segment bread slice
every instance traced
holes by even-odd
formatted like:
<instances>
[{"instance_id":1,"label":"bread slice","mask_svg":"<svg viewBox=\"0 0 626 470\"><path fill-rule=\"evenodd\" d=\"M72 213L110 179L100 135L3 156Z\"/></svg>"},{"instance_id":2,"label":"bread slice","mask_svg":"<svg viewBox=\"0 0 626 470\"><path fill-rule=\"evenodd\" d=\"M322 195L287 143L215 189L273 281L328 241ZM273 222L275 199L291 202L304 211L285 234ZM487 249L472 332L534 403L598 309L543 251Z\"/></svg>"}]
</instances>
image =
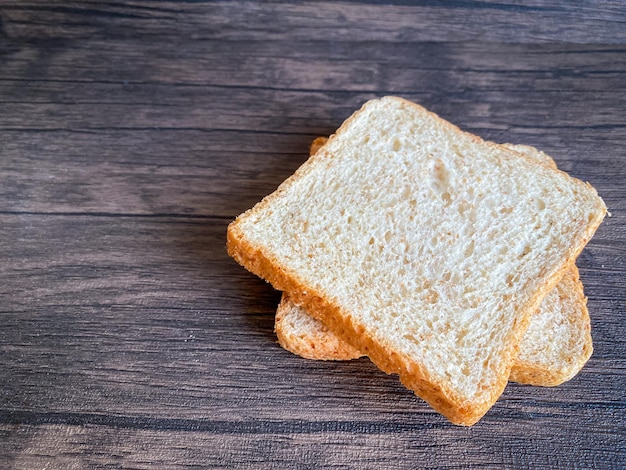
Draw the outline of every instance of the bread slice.
<instances>
[{"instance_id":1,"label":"bread slice","mask_svg":"<svg viewBox=\"0 0 626 470\"><path fill-rule=\"evenodd\" d=\"M582 283L580 282L577 269L574 264L554 290L545 297L538 310L531 318L530 325L521 342L518 356L514 361L509 379L517 382L543 386L556 386L570 379L580 371L591 355L593 349L589 317ZM291 302L287 294L283 294L276 313L275 328L279 344L285 349L304 358L316 360L349 360L365 356L361 352L340 339L322 323L308 315L305 310ZM508 148L552 167L556 169L556 165L551 157L531 146L507 144L501 144ZM328 139L321 137L314 140L310 148L310 156L314 155Z\"/></svg>"},{"instance_id":2,"label":"bread slice","mask_svg":"<svg viewBox=\"0 0 626 470\"><path fill-rule=\"evenodd\" d=\"M560 280L602 221L607 209L592 186L465 132L419 106L399 98L389 97L370 101L344 123L330 140L275 191L228 226L227 251L243 266L292 296L292 300L325 324L344 341L363 352L384 372L398 374L402 383L454 423L470 426L486 413L504 390L520 341L542 299Z\"/></svg>"}]
</instances>

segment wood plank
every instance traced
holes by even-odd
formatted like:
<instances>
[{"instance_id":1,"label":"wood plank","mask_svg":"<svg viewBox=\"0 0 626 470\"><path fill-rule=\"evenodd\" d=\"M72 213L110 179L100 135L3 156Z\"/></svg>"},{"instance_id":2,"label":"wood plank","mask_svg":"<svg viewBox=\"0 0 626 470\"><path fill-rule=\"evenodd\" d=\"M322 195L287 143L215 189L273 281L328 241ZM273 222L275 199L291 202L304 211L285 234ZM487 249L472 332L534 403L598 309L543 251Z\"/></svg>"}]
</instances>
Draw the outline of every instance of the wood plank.
<instances>
[{"instance_id":1,"label":"wood plank","mask_svg":"<svg viewBox=\"0 0 626 470\"><path fill-rule=\"evenodd\" d=\"M76 39L91 37L132 38L139 27L144 37L167 37L179 40L207 38L225 41L247 39L273 40L288 37L292 40L314 40L321 37L334 41L352 40L390 42L415 41L450 41L459 42L478 39L488 42L542 43L551 41L558 42L613 44L625 42L626 36L623 26L626 13L619 3L608 0L563 5L558 1L543 2L538 0L521 5L515 2L489 0L478 2L455 1L451 2L428 1L415 5L410 2L397 2L391 7L385 2L189 2L103 2L81 5L56 5L51 2L3 2L7 35L21 39L38 40L60 37Z\"/></svg>"},{"instance_id":2,"label":"wood plank","mask_svg":"<svg viewBox=\"0 0 626 470\"><path fill-rule=\"evenodd\" d=\"M372 46L370 42L349 42L339 47L329 40L284 42L280 41L236 41L196 40L188 44L156 38L150 41L131 40L132 48L126 40L88 38L79 42L32 42L15 40L4 44L8 64L0 70L0 78L19 80L27 70L35 90L38 80L140 84L209 85L228 87L262 87L280 89L291 89L401 93L419 90L457 92L492 81L501 86L508 82L522 90L566 90L577 84L593 84L594 79L609 80L623 89L623 81L618 81L625 68L623 55L624 45L491 44L478 41L430 43L405 42ZM454 78L440 82L442 74ZM428 87L415 87L428 82Z\"/></svg>"},{"instance_id":3,"label":"wood plank","mask_svg":"<svg viewBox=\"0 0 626 470\"><path fill-rule=\"evenodd\" d=\"M17 430L8 426L1 426L10 443L22 447L18 457L9 456L12 468L20 469L52 467L75 468L110 466L145 469L157 466L177 469L194 468L271 468L296 466L300 468L320 467L343 468L384 468L390 469L413 468L416 462L424 468L552 468L556 467L617 468L626 463L623 456L602 445L599 450L591 437L565 436L553 439L549 427L527 425L522 427L518 437L509 431L487 433L482 443L476 443L474 430L458 430L454 433L441 433L429 428L411 426L391 429L383 423L373 427L343 428L338 424L289 422L260 422L240 429L226 425L233 432L221 433L218 423L214 426L198 423L199 431L191 426L189 431L169 430L157 422L155 428L141 428L143 423L139 420L134 428L53 424L38 426L25 426ZM620 446L614 434L604 432L598 434L598 441Z\"/></svg>"}]
</instances>

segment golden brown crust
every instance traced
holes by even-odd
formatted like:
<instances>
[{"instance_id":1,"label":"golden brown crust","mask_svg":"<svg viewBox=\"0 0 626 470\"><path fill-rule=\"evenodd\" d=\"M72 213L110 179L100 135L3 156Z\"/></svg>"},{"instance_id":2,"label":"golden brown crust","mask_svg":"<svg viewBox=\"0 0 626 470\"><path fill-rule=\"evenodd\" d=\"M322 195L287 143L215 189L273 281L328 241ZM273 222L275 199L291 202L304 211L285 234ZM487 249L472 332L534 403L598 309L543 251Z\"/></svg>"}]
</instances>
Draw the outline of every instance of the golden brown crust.
<instances>
[{"instance_id":1,"label":"golden brown crust","mask_svg":"<svg viewBox=\"0 0 626 470\"><path fill-rule=\"evenodd\" d=\"M310 145L309 154L311 156L315 155L320 148L328 141L328 138L324 137L316 137Z\"/></svg>"},{"instance_id":2,"label":"golden brown crust","mask_svg":"<svg viewBox=\"0 0 626 470\"><path fill-rule=\"evenodd\" d=\"M280 304L277 309L275 320L275 332L277 336L279 344L286 350L307 359L333 361L340 361L356 359L365 355L338 338L336 335L328 333L315 335L310 331L303 335L296 334L297 329L292 326L289 322L291 318L289 314L294 306L288 294L283 293ZM311 322L316 320L310 319Z\"/></svg>"}]
</instances>

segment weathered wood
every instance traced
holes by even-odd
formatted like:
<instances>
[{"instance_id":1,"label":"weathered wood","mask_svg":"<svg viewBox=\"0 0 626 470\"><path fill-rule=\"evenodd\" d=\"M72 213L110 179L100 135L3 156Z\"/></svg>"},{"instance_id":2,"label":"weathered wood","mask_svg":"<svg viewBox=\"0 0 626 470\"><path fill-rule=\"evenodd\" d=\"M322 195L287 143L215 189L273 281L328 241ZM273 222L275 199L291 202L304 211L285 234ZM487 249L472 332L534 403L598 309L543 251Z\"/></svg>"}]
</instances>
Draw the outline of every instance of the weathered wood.
<instances>
[{"instance_id":1,"label":"weathered wood","mask_svg":"<svg viewBox=\"0 0 626 470\"><path fill-rule=\"evenodd\" d=\"M621 2L487 2L476 2L200 2L89 2L7 1L0 3L0 374L0 467L5 468L315 468L324 467L359 468L625 468L626 464L626 128L626 10ZM592 321L595 353L581 373L562 387L544 388L510 384L494 408L472 429L454 427L366 359L342 363L306 362L276 345L272 317L280 294L229 259L224 248L228 221L273 190L305 160L310 140L330 133L364 100L385 94L397 94L421 103L455 123L488 139L536 145L554 157L560 168L596 186L612 212L578 260Z\"/></svg>"},{"instance_id":2,"label":"weathered wood","mask_svg":"<svg viewBox=\"0 0 626 470\"><path fill-rule=\"evenodd\" d=\"M61 36L70 39L94 37L133 38L139 27L147 39L166 37L189 39L240 40L326 40L339 42L349 40L390 42L417 41L442 41L453 42L470 41L533 43L555 41L577 43L623 44L626 40L623 24L626 14L621 3L608 0L578 2L574 5L553 0L520 3L494 0L475 2L460 0L445 2L433 0L418 3L407 1L385 2L367 0L342 2L196 2L155 1L147 5L142 2L94 2L61 4L44 1L7 1L2 7L8 21L4 28L11 36L38 40Z\"/></svg>"}]
</instances>

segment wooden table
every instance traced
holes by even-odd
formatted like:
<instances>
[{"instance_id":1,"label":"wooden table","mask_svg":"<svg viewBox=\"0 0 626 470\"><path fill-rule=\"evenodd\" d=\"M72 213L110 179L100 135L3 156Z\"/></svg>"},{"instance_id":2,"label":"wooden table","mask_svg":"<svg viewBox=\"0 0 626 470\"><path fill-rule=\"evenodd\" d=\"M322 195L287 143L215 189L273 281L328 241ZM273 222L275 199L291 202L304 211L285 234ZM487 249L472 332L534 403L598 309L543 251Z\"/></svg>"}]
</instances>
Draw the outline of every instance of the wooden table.
<instances>
[{"instance_id":1,"label":"wooden table","mask_svg":"<svg viewBox=\"0 0 626 470\"><path fill-rule=\"evenodd\" d=\"M618 1L566 2L451 1L401 2L210 2L138 1L76 2L3 0L0 7L0 468L9 468L397 468L626 468L626 111L626 3ZM554 389L511 384L493 409L472 429L453 426L366 359L342 363L310 362L281 350L273 333L273 314L280 295L227 257L224 238L228 222L271 191L305 161L312 138L328 134L367 99L389 94L407 97L486 139L535 145L553 156L560 168L595 185L612 212L577 262L588 294L595 353L578 377Z\"/></svg>"}]
</instances>

